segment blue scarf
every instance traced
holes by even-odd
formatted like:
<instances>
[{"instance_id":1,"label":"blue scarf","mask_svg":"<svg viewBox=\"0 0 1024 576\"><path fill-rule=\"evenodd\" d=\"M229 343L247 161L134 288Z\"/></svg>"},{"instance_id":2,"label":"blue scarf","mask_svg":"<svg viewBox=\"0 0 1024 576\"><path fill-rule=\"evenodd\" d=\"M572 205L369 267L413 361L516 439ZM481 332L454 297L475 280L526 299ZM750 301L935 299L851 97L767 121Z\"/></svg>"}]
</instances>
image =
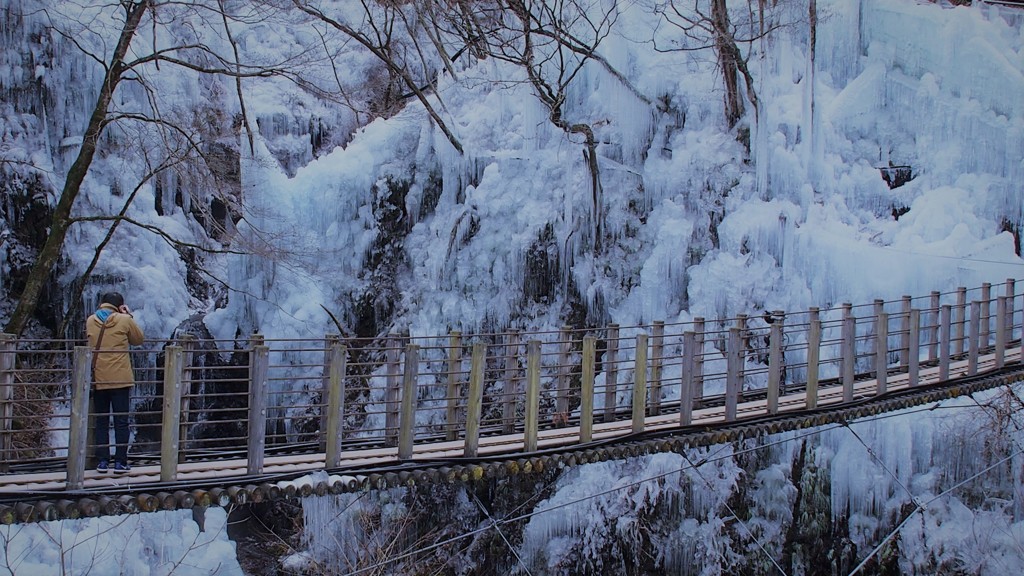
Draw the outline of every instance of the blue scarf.
<instances>
[{"instance_id":1,"label":"blue scarf","mask_svg":"<svg viewBox=\"0 0 1024 576\"><path fill-rule=\"evenodd\" d=\"M106 323L107 319L115 312L106 308L102 308L97 310L95 314L98 319L99 319L101 323Z\"/></svg>"}]
</instances>

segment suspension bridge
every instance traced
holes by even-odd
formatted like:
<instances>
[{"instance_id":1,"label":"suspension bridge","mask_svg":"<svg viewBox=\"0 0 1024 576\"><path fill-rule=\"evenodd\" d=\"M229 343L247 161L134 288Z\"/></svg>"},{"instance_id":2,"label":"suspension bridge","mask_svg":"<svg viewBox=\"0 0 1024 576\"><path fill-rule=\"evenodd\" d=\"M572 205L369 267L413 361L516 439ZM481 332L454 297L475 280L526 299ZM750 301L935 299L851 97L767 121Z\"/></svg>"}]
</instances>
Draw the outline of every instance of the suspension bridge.
<instances>
[{"instance_id":1,"label":"suspension bridge","mask_svg":"<svg viewBox=\"0 0 1024 576\"><path fill-rule=\"evenodd\" d=\"M1013 278L999 284L805 311L768 311L730 318L550 331L423 336L399 334L369 340L329 335L317 340L272 340L256 335L242 341L215 341L183 333L173 340L149 341L132 351L138 381L133 393L131 471L125 475L94 471L89 389L92 351L81 341L28 340L0 334L0 523L8 524L125 513L258 502L276 498L381 488L427 482L467 482L564 466L738 440L762 434L827 424L1024 381L1021 342L1024 331L1024 301Z\"/></svg>"}]
</instances>

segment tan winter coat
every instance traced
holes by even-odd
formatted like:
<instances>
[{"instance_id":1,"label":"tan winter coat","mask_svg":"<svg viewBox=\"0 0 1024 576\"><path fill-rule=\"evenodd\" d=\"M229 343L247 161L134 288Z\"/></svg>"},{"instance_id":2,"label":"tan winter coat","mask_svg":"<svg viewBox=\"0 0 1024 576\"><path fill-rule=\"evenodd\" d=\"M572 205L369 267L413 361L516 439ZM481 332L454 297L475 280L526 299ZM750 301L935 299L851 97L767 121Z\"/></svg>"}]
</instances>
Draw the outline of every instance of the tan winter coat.
<instances>
[{"instance_id":1,"label":"tan winter coat","mask_svg":"<svg viewBox=\"0 0 1024 576\"><path fill-rule=\"evenodd\" d=\"M134 386L134 376L129 351L129 345L141 345L144 339L144 334L131 315L118 312L114 306L109 304L102 304L99 308L111 310L112 314L107 319L98 351L97 344L103 324L94 313L86 320L86 329L89 345L95 355L93 384L96 389L113 389Z\"/></svg>"}]
</instances>

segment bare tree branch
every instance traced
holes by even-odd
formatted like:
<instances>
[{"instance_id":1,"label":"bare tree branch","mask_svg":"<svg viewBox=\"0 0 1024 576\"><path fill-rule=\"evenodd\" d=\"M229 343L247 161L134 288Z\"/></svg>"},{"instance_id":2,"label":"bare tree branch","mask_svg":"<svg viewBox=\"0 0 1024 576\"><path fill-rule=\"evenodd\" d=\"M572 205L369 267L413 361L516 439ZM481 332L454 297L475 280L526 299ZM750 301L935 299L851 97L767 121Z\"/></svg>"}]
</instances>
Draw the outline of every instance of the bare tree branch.
<instances>
[{"instance_id":1,"label":"bare tree branch","mask_svg":"<svg viewBox=\"0 0 1024 576\"><path fill-rule=\"evenodd\" d=\"M386 28L378 27L372 19L372 10L366 9L367 14L370 19L370 25L377 39L377 43L364 33L353 28L327 15L318 8L312 6L300 0L293 0L294 5L301 11L315 18L333 28L346 34L361 44L375 56L414 93L429 115L451 144L459 153L463 153L463 147L446 123L440 116L429 101L424 91L419 88L418 84L405 67L398 62L392 55L387 52L386 47L382 40L386 39Z\"/></svg>"}]
</instances>

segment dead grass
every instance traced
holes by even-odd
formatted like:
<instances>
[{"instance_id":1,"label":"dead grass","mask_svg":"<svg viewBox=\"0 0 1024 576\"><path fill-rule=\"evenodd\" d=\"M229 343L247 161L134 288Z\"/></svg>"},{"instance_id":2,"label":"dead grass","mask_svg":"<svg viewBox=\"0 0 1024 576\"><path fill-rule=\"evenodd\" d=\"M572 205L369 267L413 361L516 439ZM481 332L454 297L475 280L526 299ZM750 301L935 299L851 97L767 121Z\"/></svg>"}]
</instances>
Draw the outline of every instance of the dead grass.
<instances>
[{"instance_id":1,"label":"dead grass","mask_svg":"<svg viewBox=\"0 0 1024 576\"><path fill-rule=\"evenodd\" d=\"M18 363L14 373L10 452L7 456L9 461L31 460L52 457L56 454L50 443L50 435L54 424L53 419L58 403L66 401L69 396L69 371L59 360L49 355L35 355L23 356L19 354ZM44 365L39 363L39 358L49 358Z\"/></svg>"}]
</instances>

